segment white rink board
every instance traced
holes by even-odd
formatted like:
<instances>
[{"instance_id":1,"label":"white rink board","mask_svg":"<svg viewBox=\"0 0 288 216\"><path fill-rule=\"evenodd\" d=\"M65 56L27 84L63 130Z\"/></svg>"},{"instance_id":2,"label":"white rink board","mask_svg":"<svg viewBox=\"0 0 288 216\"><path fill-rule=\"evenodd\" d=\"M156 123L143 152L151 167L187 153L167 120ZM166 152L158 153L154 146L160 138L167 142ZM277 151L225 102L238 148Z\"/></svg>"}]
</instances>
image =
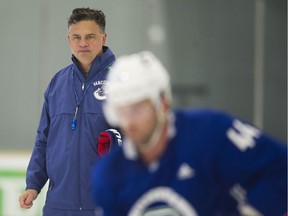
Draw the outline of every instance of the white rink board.
<instances>
[{"instance_id":1,"label":"white rink board","mask_svg":"<svg viewBox=\"0 0 288 216\"><path fill-rule=\"evenodd\" d=\"M18 199L20 195L25 189L25 175L27 166L29 161L30 155L29 153L8 152L6 153L0 153L0 216L42 216L42 210L45 200L47 185L42 190L38 197L34 202L31 209L21 209L19 205Z\"/></svg>"}]
</instances>

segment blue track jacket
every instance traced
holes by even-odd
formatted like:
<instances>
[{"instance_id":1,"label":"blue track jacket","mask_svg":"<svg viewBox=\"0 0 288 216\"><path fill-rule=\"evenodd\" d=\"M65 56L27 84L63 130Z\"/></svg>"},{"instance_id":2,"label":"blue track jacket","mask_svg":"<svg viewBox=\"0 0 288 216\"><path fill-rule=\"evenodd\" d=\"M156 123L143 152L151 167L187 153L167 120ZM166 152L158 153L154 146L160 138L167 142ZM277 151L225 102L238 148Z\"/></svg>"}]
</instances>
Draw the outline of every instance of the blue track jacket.
<instances>
[{"instance_id":1,"label":"blue track jacket","mask_svg":"<svg viewBox=\"0 0 288 216\"><path fill-rule=\"evenodd\" d=\"M49 178L49 187L45 205L50 208L68 209L72 210L87 209L94 209L94 203L91 194L91 171L96 159L100 157L97 153L97 138L100 132L110 128L104 117L101 107L102 101L106 98L102 90L102 86L106 84L105 78L111 64L115 61L115 57L111 50L107 47L103 47L104 52L101 56L97 56L94 60L87 77L85 78L77 63L77 59L73 56L73 63L58 72L52 79L45 93L45 99L36 138L35 145L27 170L26 183L26 189L36 189L39 193ZM77 124L74 131L71 127L71 122L75 113L78 104Z\"/></svg>"}]
</instances>

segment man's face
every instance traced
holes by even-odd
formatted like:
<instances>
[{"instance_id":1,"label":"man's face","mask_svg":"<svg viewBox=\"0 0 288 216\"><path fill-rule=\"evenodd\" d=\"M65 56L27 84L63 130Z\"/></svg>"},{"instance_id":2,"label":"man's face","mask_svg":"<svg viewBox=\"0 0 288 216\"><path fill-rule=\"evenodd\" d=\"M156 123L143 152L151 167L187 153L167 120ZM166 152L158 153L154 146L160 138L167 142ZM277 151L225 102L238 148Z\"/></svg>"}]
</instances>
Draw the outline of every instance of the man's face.
<instances>
[{"instance_id":1,"label":"man's face","mask_svg":"<svg viewBox=\"0 0 288 216\"><path fill-rule=\"evenodd\" d=\"M119 123L120 127L123 131L126 137L130 139L138 149L141 148L145 148L149 141L154 131L157 124L157 117L155 107L150 100L146 100L132 105L125 106L121 106L118 110Z\"/></svg>"},{"instance_id":2,"label":"man's face","mask_svg":"<svg viewBox=\"0 0 288 216\"><path fill-rule=\"evenodd\" d=\"M101 33L99 26L97 25L95 21L89 21L81 21L71 25L68 32L68 40L72 54L78 59L81 65L85 71L90 68L92 62L97 55L102 54L102 46L105 45L106 39L106 33Z\"/></svg>"}]
</instances>

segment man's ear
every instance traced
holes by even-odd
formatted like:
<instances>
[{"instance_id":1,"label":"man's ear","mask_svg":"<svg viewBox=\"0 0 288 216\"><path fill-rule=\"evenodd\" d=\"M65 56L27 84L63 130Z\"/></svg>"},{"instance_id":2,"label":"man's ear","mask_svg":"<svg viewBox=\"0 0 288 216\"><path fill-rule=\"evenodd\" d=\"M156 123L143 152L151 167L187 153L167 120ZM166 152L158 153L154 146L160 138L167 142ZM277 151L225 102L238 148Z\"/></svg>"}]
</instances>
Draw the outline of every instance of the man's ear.
<instances>
[{"instance_id":1,"label":"man's ear","mask_svg":"<svg viewBox=\"0 0 288 216\"><path fill-rule=\"evenodd\" d=\"M70 37L68 33L67 35L67 40L70 45Z\"/></svg>"},{"instance_id":2,"label":"man's ear","mask_svg":"<svg viewBox=\"0 0 288 216\"><path fill-rule=\"evenodd\" d=\"M161 93L161 102L163 109L163 110L165 113L170 109L170 105L171 105L169 100L165 94L163 93Z\"/></svg>"},{"instance_id":3,"label":"man's ear","mask_svg":"<svg viewBox=\"0 0 288 216\"><path fill-rule=\"evenodd\" d=\"M103 35L102 33L102 45L103 47L106 43L107 35L107 33L104 33Z\"/></svg>"}]
</instances>

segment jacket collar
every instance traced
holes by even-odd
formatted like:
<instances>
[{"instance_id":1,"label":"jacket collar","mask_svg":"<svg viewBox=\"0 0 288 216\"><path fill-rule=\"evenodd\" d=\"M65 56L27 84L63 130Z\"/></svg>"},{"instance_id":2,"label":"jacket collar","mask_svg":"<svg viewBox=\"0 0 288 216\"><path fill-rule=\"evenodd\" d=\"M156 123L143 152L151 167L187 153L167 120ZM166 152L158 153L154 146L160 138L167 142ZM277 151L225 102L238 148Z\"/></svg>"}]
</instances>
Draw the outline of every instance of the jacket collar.
<instances>
[{"instance_id":1,"label":"jacket collar","mask_svg":"<svg viewBox=\"0 0 288 216\"><path fill-rule=\"evenodd\" d=\"M76 67L74 67L74 71L76 72L78 78L83 81L88 81L97 74L104 70L107 66L108 68L110 64L111 66L115 60L115 56L109 47L105 46L103 46L103 54L100 55L95 57L95 58L93 61L87 76L85 77L82 69L80 66L78 59L77 59L73 54L71 58L73 62Z\"/></svg>"}]
</instances>

